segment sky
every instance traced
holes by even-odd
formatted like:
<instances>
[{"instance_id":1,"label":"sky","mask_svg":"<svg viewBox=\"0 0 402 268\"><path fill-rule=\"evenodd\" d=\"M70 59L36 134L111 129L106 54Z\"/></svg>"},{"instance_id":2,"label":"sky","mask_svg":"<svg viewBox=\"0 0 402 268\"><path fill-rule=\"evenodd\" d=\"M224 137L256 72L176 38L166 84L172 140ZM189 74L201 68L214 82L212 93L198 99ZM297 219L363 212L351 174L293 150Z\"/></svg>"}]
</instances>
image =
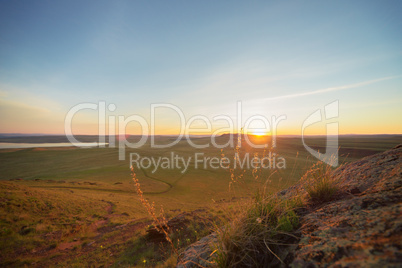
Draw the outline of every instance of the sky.
<instances>
[{"instance_id":1,"label":"sky","mask_svg":"<svg viewBox=\"0 0 402 268\"><path fill-rule=\"evenodd\" d=\"M268 120L250 120L248 126L269 134L273 131L274 118L282 118L275 128L278 134L301 135L304 121L317 110L322 110L322 120L306 127L304 134L325 134L328 122L338 122L339 134L402 134L402 1L163 1L10 1L0 0L0 133L27 133L64 134L68 124L73 134L98 134L104 132L136 134L152 133L157 134L178 134L185 128L193 134L210 134L216 131L230 131L229 117L235 123L234 132L250 118L261 116ZM337 117L325 120L325 106L337 101ZM69 111L80 104L92 104L94 108L80 109L68 120ZM102 112L102 103L113 108ZM159 104L171 104L170 108L165 106L151 107ZM98 118L106 114L106 122ZM152 114L155 128L151 128ZM208 129L207 118L211 124ZM241 105L241 117L238 111Z\"/></svg>"}]
</instances>

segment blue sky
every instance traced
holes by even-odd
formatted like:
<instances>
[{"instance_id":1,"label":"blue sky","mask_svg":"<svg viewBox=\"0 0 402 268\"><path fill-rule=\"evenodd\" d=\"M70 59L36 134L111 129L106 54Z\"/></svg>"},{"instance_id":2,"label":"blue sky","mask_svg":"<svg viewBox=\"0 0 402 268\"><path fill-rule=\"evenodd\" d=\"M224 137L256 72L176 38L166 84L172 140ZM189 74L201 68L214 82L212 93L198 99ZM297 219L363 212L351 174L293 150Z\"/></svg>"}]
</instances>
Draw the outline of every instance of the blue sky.
<instances>
[{"instance_id":1,"label":"blue sky","mask_svg":"<svg viewBox=\"0 0 402 268\"><path fill-rule=\"evenodd\" d=\"M302 122L309 114L335 100L339 100L340 133L401 133L402 99L402 1L255 1L251 2L235 1L154 1L150 2L130 1L0 1L0 132L15 133L63 133L64 118L69 109L79 103L104 101L116 104L117 108L113 115L142 115L149 121L150 103L167 102L180 107L187 116L201 114L210 118L221 113L234 117L237 101L243 101L244 118L256 113L269 117L285 114L287 119L282 126L282 134L299 134ZM85 111L74 119L75 133L92 134L97 132L96 111ZM161 113L160 133L171 134L177 132L173 114ZM316 132L325 129L317 125ZM134 124L131 132L136 132Z\"/></svg>"}]
</instances>

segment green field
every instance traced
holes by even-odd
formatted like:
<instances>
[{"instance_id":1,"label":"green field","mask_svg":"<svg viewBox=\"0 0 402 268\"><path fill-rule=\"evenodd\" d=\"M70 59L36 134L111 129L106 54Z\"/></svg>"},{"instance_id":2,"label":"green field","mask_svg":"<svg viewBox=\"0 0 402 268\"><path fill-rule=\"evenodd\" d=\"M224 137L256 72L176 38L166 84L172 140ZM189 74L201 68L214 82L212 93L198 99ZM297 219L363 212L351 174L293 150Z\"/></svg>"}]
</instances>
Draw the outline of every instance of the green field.
<instances>
[{"instance_id":1,"label":"green field","mask_svg":"<svg viewBox=\"0 0 402 268\"><path fill-rule=\"evenodd\" d=\"M221 168L217 169L197 167L194 158L195 152L205 157L221 158L222 151L229 159L233 158L235 148L225 148L221 150L213 147L194 149L184 140L173 147L162 149L151 148L149 143L137 149L126 149L126 160L118 161L118 148L78 148L74 147L14 149L0 149L0 161L1 199L0 217L2 242L1 246L0 261L4 264L20 266L27 264L36 266L58 263L62 265L82 263L84 265L138 264L139 258L153 254L143 252L140 246L136 254L135 245L149 220L149 216L138 200L135 187L130 174L129 153L135 153L143 157L171 157L172 152L185 159L191 158L188 169L184 172L179 169L158 169L153 173L155 166L151 165L148 169L135 167L136 174L146 197L158 206L163 205L168 218L185 211L204 209L208 215L218 216L231 209L236 200L252 196L256 188L266 183L268 190L274 192L292 185L298 181L300 177L316 160L304 149L300 137L280 137L277 141L277 148L271 149L271 153L284 158L286 162L286 169L266 169L257 172L258 178L253 177L251 169L245 170L244 181L232 183L229 170ZM339 141L340 163L347 163L391 148L402 143L402 136L379 135L375 136L340 136ZM321 137L311 137L306 140L308 145L320 151L325 150L325 139ZM248 153L252 156L256 153L263 155L263 149L256 150L244 145L240 150L241 155ZM197 144L209 143L210 137L192 139ZM173 138L159 137L158 143L167 142ZM218 139L221 145L227 141L227 136L223 136ZM157 260L149 260L147 265L162 262ZM25 138L19 142L28 142Z\"/></svg>"}]
</instances>

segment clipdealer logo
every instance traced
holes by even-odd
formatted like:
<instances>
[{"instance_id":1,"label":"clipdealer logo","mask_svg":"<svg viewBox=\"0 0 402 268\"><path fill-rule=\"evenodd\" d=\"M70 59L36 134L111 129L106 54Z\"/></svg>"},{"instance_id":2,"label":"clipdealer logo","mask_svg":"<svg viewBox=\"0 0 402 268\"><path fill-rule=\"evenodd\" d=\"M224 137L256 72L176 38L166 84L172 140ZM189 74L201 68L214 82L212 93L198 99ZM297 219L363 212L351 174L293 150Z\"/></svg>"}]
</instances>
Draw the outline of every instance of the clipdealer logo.
<instances>
[{"instance_id":1,"label":"clipdealer logo","mask_svg":"<svg viewBox=\"0 0 402 268\"><path fill-rule=\"evenodd\" d=\"M171 148L185 138L189 145L196 149L214 147L219 149L230 147L240 146L243 140L252 148L258 149L266 148L268 144L256 144L251 141L248 135L242 135L235 146L233 133L252 133L256 131L267 133L271 136L271 148L275 148L277 144L277 132L279 123L287 119L287 115L272 116L270 121L264 116L259 114L251 116L243 123L242 103L237 101L236 114L236 121L227 115L216 115L211 120L203 115L194 115L187 120L182 110L178 107L169 103L150 104L150 123L141 115L135 114L127 117L123 115L112 115L106 116L107 112L113 112L117 109L115 104L106 105L105 100L97 103L81 103L71 108L66 115L64 127L66 136L72 145L80 147L81 143L74 136L72 130L73 117L82 110L97 110L98 124L99 147L119 148L119 160L126 160L126 148L140 148L150 140L150 148ZM319 108L305 119L301 128L301 137L303 145L308 152L318 159L332 166L338 166L338 132L339 124L336 120L339 116L339 101L334 101L324 106L324 118ZM192 162L197 167L212 168L232 168L238 165L236 161L224 160L216 158L209 158L197 153L187 159L172 152L173 157L162 157L158 159L141 156L135 153L130 153L130 165L145 168L153 168L154 172L159 168L175 168L185 172ZM179 134L168 143L158 144L156 138L156 109L168 109L177 114L180 121ZM308 146L305 141L305 131L308 127L317 123L322 123L323 119L335 121L326 124L326 150L324 154ZM242 160L242 167L250 168L286 168L285 158L270 154L267 158L257 160L246 153ZM141 132L140 139L133 142L128 140L129 135L126 135L127 124L134 122L141 126ZM209 142L202 144L195 144L191 139L191 133L197 131L211 133ZM231 137L225 144L218 144L216 139L223 133L230 133ZM205 128L195 128L191 125L197 120L205 123ZM215 128L211 127L218 121L225 122L228 127ZM251 124L256 121L262 122L263 128L252 128ZM106 125L108 129L108 143L106 143Z\"/></svg>"}]
</instances>

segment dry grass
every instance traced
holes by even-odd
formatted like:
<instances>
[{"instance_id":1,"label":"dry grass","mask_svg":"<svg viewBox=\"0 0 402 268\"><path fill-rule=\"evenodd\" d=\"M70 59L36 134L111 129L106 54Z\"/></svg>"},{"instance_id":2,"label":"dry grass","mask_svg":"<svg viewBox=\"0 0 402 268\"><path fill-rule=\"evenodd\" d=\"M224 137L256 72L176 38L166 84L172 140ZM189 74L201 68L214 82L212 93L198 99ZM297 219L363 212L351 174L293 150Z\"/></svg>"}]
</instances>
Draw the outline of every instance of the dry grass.
<instances>
[{"instance_id":1,"label":"dry grass","mask_svg":"<svg viewBox=\"0 0 402 268\"><path fill-rule=\"evenodd\" d=\"M286 200L277 195L273 195L265 194L265 188L262 188L244 211L244 213L232 219L232 223L218 230L219 238L219 242L216 246L215 260L219 267L269 267L283 264L285 248L297 240L296 233L299 222L299 215L297 215L297 209L308 205L305 201L303 191L296 190L291 196L291 199ZM322 162L318 161L302 176L301 183L301 188L304 188L309 198L314 204L325 202L332 200L339 188L337 182L332 175L332 170L330 166Z\"/></svg>"},{"instance_id":2,"label":"dry grass","mask_svg":"<svg viewBox=\"0 0 402 268\"><path fill-rule=\"evenodd\" d=\"M295 200L288 201L278 198L265 196L258 193L255 198L243 214L234 219L232 223L218 230L219 242L217 246L216 258L215 260L219 267L267 267L282 262L281 257L279 253L283 247L289 244L294 238L293 232L297 227L299 223L299 219L294 209L301 205Z\"/></svg>"},{"instance_id":3,"label":"dry grass","mask_svg":"<svg viewBox=\"0 0 402 268\"><path fill-rule=\"evenodd\" d=\"M215 261L219 267L268 267L280 265L286 265L282 260L286 257L285 248L287 247L298 239L296 235L299 222L299 216L296 209L307 206L306 199L306 191L309 198L314 203L330 201L334 196L338 189L338 185L332 176L332 167L322 162L318 161L302 176L300 188L292 193L286 200L279 195L275 195L267 194L266 187L268 187L269 177L265 178L261 177L260 170L252 170L252 177L256 180L260 178L263 182L262 186L258 191L253 200L247 204L243 204L243 213L232 218L231 224L217 230L219 240L216 246L215 257ZM239 183L245 184L246 170L230 170L231 180L231 184ZM236 147L236 154L240 154L239 147ZM264 149L263 156L267 153ZM234 161L239 161L235 157ZM253 154L258 157L257 153Z\"/></svg>"},{"instance_id":4,"label":"dry grass","mask_svg":"<svg viewBox=\"0 0 402 268\"><path fill-rule=\"evenodd\" d=\"M275 195L269 194L267 189L272 173L266 177L261 173L261 169L252 169L249 177L262 182L261 187L257 191L254 198L250 201L243 201L243 204L239 204L243 212L233 217L230 224L217 229L218 237L218 242L214 254L216 264L220 267L268 267L282 263L280 253L282 248L292 242L296 237L292 234L299 224L299 217L294 210L302 205L300 199L284 200ZM238 170L230 169L230 175L231 179L230 188L235 184L241 184L241 187L247 187L246 170ZM234 162L240 161L239 158L241 151L239 150L241 141L239 137L235 152ZM266 147L262 153L262 157L266 157ZM259 154L255 152L254 157L258 158Z\"/></svg>"},{"instance_id":5,"label":"dry grass","mask_svg":"<svg viewBox=\"0 0 402 268\"><path fill-rule=\"evenodd\" d=\"M59 192L48 191L43 189L34 189L9 182L0 182L0 191L0 265L18 266L24 263L29 264L34 257L38 261L42 256L37 256L33 253L37 251L49 251L57 247L57 243L68 242L71 237L79 237L85 239L92 236L93 234L82 228L98 220L91 215L97 214L102 215L106 214L104 202L100 202L84 197L76 196L71 193L59 191Z\"/></svg>"},{"instance_id":6,"label":"dry grass","mask_svg":"<svg viewBox=\"0 0 402 268\"><path fill-rule=\"evenodd\" d=\"M235 214L225 227L217 227L218 239L214 253L216 264L220 267L269 267L284 264L283 260L285 249L297 240L296 232L299 224L299 215L297 215L296 210L306 205L301 194L297 193L290 199L286 200L277 195L271 195L267 189L271 174L267 177L263 176L260 169L252 169L250 176L254 181L261 180L261 185L251 202L243 199L242 204L238 204L242 213ZM324 202L330 200L337 190L337 186L331 175L331 168L322 162L318 162L302 177L303 187L314 202ZM158 217L155 212L154 204L150 204L144 197L133 169L132 174L141 202L155 222L155 226L167 226L163 210ZM248 175L246 169L230 169L230 178L229 189L233 189L234 185L238 185L244 189L251 190L247 185ZM174 253L178 254L178 250L170 235L170 230L162 228L158 231L164 234ZM240 146L236 146L233 160L239 164L241 155ZM261 155L266 156L266 148ZM221 150L221 158L226 156ZM258 153L254 152L254 157L258 158ZM242 141L239 136L238 144Z\"/></svg>"},{"instance_id":7,"label":"dry grass","mask_svg":"<svg viewBox=\"0 0 402 268\"><path fill-rule=\"evenodd\" d=\"M147 210L148 213L152 218L154 222L155 227L159 229L157 230L165 235L165 239L168 241L171 246L173 251L176 255L177 256L179 256L178 252L174 244L169 235L170 231L167 222L163 208L162 206L160 212L159 217L158 217L155 210L155 205L154 203L150 204L145 198L143 195L139 181L136 176L136 172L135 174L134 169L131 165L131 174L137 190L137 194L142 204Z\"/></svg>"},{"instance_id":8,"label":"dry grass","mask_svg":"<svg viewBox=\"0 0 402 268\"><path fill-rule=\"evenodd\" d=\"M328 165L320 161L312 166L310 170L308 170L302 178L302 182L304 187L307 192L313 203L319 203L326 202L332 200L334 196L338 189L337 181L333 178L331 166Z\"/></svg>"}]
</instances>

